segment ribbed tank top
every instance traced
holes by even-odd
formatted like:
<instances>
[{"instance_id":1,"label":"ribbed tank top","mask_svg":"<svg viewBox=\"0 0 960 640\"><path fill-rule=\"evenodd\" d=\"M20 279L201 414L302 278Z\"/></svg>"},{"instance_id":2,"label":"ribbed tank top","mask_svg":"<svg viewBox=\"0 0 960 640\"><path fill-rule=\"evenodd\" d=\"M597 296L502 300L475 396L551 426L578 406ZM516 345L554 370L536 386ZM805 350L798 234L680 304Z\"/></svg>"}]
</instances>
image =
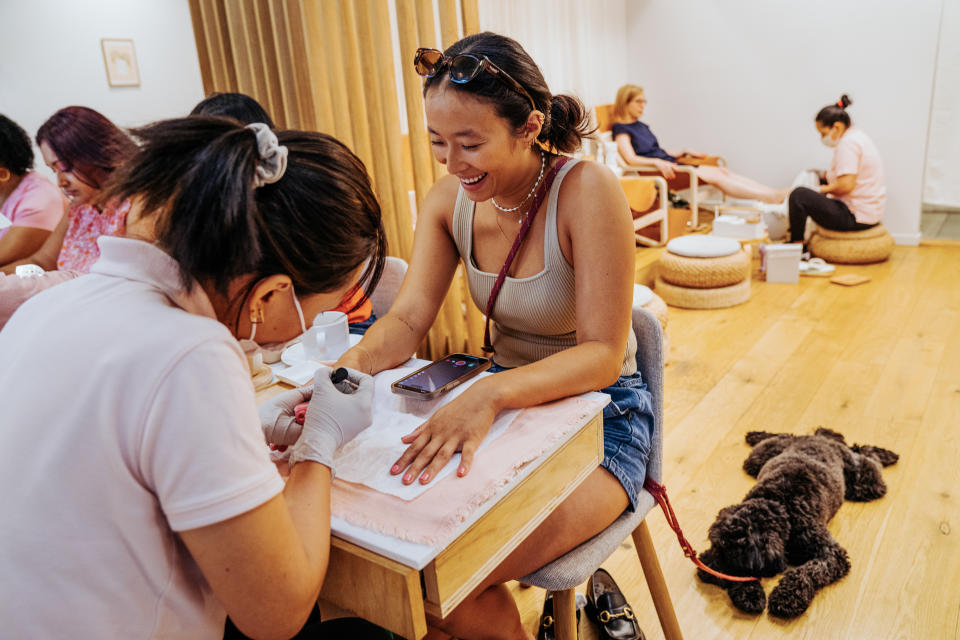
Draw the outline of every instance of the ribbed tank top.
<instances>
[{"instance_id":1,"label":"ribbed tank top","mask_svg":"<svg viewBox=\"0 0 960 640\"><path fill-rule=\"evenodd\" d=\"M503 367L516 367L534 362L576 345L576 303L574 269L562 254L557 233L557 206L559 189L564 178L578 160L570 160L558 173L548 196L546 211L543 270L533 276L522 278L506 276L492 312L491 340L495 350L494 361ZM498 274L480 271L474 262L472 247L475 205L460 188L457 198L453 218L453 233L466 273L472 299L481 310L485 309ZM620 376L636 373L636 337L630 329ZM604 313L605 309L597 308L595 313Z\"/></svg>"}]
</instances>

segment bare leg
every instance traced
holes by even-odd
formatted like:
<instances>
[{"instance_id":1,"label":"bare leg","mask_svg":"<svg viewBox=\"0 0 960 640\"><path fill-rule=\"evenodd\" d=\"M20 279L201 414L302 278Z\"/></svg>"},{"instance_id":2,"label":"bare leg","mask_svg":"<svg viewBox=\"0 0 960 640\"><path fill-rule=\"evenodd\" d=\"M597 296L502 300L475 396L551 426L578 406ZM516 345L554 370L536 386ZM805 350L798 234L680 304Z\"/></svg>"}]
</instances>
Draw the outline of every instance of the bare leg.
<instances>
[{"instance_id":1,"label":"bare leg","mask_svg":"<svg viewBox=\"0 0 960 640\"><path fill-rule=\"evenodd\" d=\"M775 189L759 183L722 167L706 166L697 167L697 175L704 181L715 186L728 195L738 198L759 200L766 203L779 204L783 202L789 193L789 189Z\"/></svg>"},{"instance_id":2,"label":"bare leg","mask_svg":"<svg viewBox=\"0 0 960 640\"><path fill-rule=\"evenodd\" d=\"M512 597L502 583L508 580L518 578L539 568L575 547L607 527L626 509L628 502L626 494L616 478L604 469L598 468L502 563L491 574L473 593L444 620L431 620L434 630L427 636L430 640L448 637L439 631L465 640L484 639L528 639L533 637L522 628L519 612ZM491 628L490 620L497 620L497 629Z\"/></svg>"}]
</instances>

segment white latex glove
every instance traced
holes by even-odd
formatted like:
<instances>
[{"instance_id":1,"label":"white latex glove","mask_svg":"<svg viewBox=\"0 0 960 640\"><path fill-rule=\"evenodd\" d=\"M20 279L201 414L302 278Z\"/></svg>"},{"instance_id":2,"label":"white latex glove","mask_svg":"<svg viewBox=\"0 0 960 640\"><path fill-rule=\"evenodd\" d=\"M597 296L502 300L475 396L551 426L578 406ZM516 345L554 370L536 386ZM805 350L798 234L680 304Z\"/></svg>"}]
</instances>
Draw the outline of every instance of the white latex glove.
<instances>
[{"instance_id":1,"label":"white latex glove","mask_svg":"<svg viewBox=\"0 0 960 640\"><path fill-rule=\"evenodd\" d=\"M331 380L332 368L320 367L315 374L311 400L307 410L301 435L291 449L289 464L290 469L299 461L308 460L329 466L333 475L333 456L338 448L351 440L372 423L372 404L374 389L373 377L348 368L348 378L335 386Z\"/></svg>"},{"instance_id":2,"label":"white latex glove","mask_svg":"<svg viewBox=\"0 0 960 640\"><path fill-rule=\"evenodd\" d=\"M282 445L291 445L295 443L301 434L302 426L295 421L294 410L297 405L310 399L313 391L312 387L301 387L277 395L261 405L258 409L261 425L267 444Z\"/></svg>"}]
</instances>

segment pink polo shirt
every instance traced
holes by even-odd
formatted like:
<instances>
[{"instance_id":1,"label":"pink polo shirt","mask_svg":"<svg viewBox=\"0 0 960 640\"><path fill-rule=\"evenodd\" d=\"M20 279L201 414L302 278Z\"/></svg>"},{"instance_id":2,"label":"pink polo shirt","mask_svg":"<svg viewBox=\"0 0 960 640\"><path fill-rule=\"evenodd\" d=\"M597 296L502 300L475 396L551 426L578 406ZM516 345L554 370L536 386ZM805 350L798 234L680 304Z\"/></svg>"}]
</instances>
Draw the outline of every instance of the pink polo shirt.
<instances>
[{"instance_id":1,"label":"pink polo shirt","mask_svg":"<svg viewBox=\"0 0 960 640\"><path fill-rule=\"evenodd\" d=\"M0 334L0 479L0 617L4 638L153 638L195 640L222 638L226 614L176 532L225 521L263 504L281 492L284 484L271 461L258 420L254 391L243 353L199 286L184 290L175 260L153 245L127 238L100 237L101 257L88 274L39 293L24 304Z\"/></svg>"},{"instance_id":2,"label":"pink polo shirt","mask_svg":"<svg viewBox=\"0 0 960 640\"><path fill-rule=\"evenodd\" d=\"M43 176L31 171L25 175L18 186L10 195L0 208L0 213L11 221L12 226L36 228L52 231L60 221L69 203L57 187ZM9 227L0 229L0 239L9 231Z\"/></svg>"},{"instance_id":3,"label":"pink polo shirt","mask_svg":"<svg viewBox=\"0 0 960 640\"><path fill-rule=\"evenodd\" d=\"M836 197L842 202L847 205L857 222L864 224L875 224L880 222L884 213L886 194L883 170L879 152L870 138L858 128L851 127L841 136L835 148L831 166L827 173L828 182L834 182L839 176L855 174L857 177L854 189L850 192Z\"/></svg>"}]
</instances>

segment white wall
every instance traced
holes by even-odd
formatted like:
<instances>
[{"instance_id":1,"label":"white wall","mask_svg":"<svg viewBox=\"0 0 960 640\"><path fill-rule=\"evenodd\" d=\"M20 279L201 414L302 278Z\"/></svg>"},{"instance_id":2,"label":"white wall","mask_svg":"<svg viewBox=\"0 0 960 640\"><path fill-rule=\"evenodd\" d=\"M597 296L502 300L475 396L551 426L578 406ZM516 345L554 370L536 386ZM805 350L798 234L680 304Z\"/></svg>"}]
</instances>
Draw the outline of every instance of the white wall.
<instances>
[{"instance_id":1,"label":"white wall","mask_svg":"<svg viewBox=\"0 0 960 640\"><path fill-rule=\"evenodd\" d=\"M960 208L960 3L956 0L943 0L943 14L940 31L935 81L931 111L923 203L936 207Z\"/></svg>"},{"instance_id":2,"label":"white wall","mask_svg":"<svg viewBox=\"0 0 960 640\"><path fill-rule=\"evenodd\" d=\"M885 223L900 243L918 243L925 153L941 0L915 0L907 5L896 0L863 0L840 2L833 0L726 0L719 2L708 0L644 0L627 3L627 27L633 71L622 80L644 86L649 100L645 117L665 147L694 147L726 157L732 169L773 186L787 186L800 169L829 166L831 152L821 145L812 120L819 109L847 92L855 103L849 110L853 121L873 138L883 157L888 193Z\"/></svg>"},{"instance_id":3,"label":"white wall","mask_svg":"<svg viewBox=\"0 0 960 640\"><path fill-rule=\"evenodd\" d=\"M32 138L41 124L58 109L70 105L83 105L98 110L120 126L136 126L158 119L187 114L203 96L199 65L187 0L101 0L81 2L73 0L0 0L0 112L18 122ZM133 38L140 72L141 86L110 88L107 82L100 42L104 38ZM37 167L44 166L38 154Z\"/></svg>"},{"instance_id":4,"label":"white wall","mask_svg":"<svg viewBox=\"0 0 960 640\"><path fill-rule=\"evenodd\" d=\"M612 102L615 91L627 73L628 61L625 56L627 40L626 20L628 0L478 0L480 29L497 32L517 39L540 67L553 94L571 93L581 98L589 107Z\"/></svg>"}]
</instances>

